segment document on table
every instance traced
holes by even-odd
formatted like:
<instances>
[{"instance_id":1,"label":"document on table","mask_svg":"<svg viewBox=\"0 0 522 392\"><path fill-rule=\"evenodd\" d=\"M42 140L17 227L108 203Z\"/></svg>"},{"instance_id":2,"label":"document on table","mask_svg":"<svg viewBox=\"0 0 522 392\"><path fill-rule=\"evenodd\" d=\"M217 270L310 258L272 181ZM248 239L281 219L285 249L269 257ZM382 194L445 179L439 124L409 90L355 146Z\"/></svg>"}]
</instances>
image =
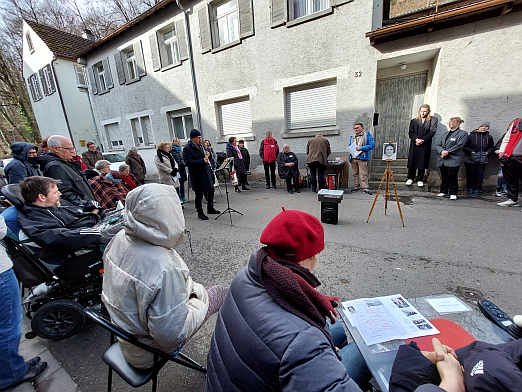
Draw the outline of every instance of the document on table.
<instances>
[{"instance_id":1,"label":"document on table","mask_svg":"<svg viewBox=\"0 0 522 392\"><path fill-rule=\"evenodd\" d=\"M353 143L348 146L348 151L353 158L357 158L362 152L363 151L357 151L356 146L357 148L357 146L356 142L351 142Z\"/></svg>"},{"instance_id":2,"label":"document on table","mask_svg":"<svg viewBox=\"0 0 522 392\"><path fill-rule=\"evenodd\" d=\"M453 296L447 296L449 297L427 298L426 301L439 313L453 313L471 311L472 309L457 298Z\"/></svg>"},{"instance_id":3,"label":"document on table","mask_svg":"<svg viewBox=\"0 0 522 392\"><path fill-rule=\"evenodd\" d=\"M397 339L407 339L421 336L434 335L440 332L401 295L394 295L371 298L365 298L343 302L343 312L353 326L356 327L367 345L371 345Z\"/></svg>"}]
</instances>

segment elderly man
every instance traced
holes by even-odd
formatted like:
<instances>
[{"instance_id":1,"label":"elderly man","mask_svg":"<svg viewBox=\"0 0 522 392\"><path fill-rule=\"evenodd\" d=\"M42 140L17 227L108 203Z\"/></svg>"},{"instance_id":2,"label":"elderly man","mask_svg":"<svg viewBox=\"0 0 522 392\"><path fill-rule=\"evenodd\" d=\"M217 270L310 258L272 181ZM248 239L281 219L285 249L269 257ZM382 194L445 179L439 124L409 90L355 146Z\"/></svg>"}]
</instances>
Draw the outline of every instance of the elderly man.
<instances>
[{"instance_id":1,"label":"elderly man","mask_svg":"<svg viewBox=\"0 0 522 392\"><path fill-rule=\"evenodd\" d=\"M354 134L349 137L349 145L355 144L357 153L354 157L351 153L349 156L349 161L352 169L354 180L354 187L351 192L359 191L362 187L363 192L370 194L368 180L368 165L371 155L371 150L373 150L375 145L371 133L366 131L362 123L358 122L353 125Z\"/></svg>"},{"instance_id":2,"label":"elderly man","mask_svg":"<svg viewBox=\"0 0 522 392\"><path fill-rule=\"evenodd\" d=\"M82 159L86 166L90 169L94 169L95 167L96 162L103 159L103 157L101 153L97 150L97 146L96 145L93 141L89 141L87 144L87 148L88 150L82 154Z\"/></svg>"},{"instance_id":3,"label":"elderly man","mask_svg":"<svg viewBox=\"0 0 522 392\"><path fill-rule=\"evenodd\" d=\"M23 142L16 142L11 144L11 153L13 160L7 164L4 171L9 184L15 184L30 176L35 176L42 175L37 160L37 149L35 145Z\"/></svg>"},{"instance_id":4,"label":"elderly man","mask_svg":"<svg viewBox=\"0 0 522 392\"><path fill-rule=\"evenodd\" d=\"M62 198L74 205L80 206L84 206L94 203L96 199L89 185L87 180L81 170L81 162L73 160L76 155L75 148L70 139L60 135L54 135L48 138L47 144L50 151L48 154L40 157L40 164L44 175L61 181L58 185Z\"/></svg>"},{"instance_id":5,"label":"elderly man","mask_svg":"<svg viewBox=\"0 0 522 392\"><path fill-rule=\"evenodd\" d=\"M287 191L291 194L293 194L295 188L295 192L299 193L299 178L298 159L295 153L291 152L288 144L284 144L282 152L278 155L278 170L280 177L286 179Z\"/></svg>"},{"instance_id":6,"label":"elderly man","mask_svg":"<svg viewBox=\"0 0 522 392\"><path fill-rule=\"evenodd\" d=\"M111 174L110 166L110 162L106 160L100 160L95 163L95 168L99 173L99 175L89 180L89 184L91 187L97 200L100 204L101 208L113 208L119 200L124 203L128 191L120 178L117 179L114 177L120 177L120 174L115 172Z\"/></svg>"},{"instance_id":7,"label":"elderly man","mask_svg":"<svg viewBox=\"0 0 522 392\"><path fill-rule=\"evenodd\" d=\"M308 141L306 149L307 156L307 160L306 162L310 169L311 175L311 181L312 191L315 192L325 188L325 179L324 175L328 164L328 157L331 152L330 144L328 140L319 133L315 137Z\"/></svg>"}]
</instances>

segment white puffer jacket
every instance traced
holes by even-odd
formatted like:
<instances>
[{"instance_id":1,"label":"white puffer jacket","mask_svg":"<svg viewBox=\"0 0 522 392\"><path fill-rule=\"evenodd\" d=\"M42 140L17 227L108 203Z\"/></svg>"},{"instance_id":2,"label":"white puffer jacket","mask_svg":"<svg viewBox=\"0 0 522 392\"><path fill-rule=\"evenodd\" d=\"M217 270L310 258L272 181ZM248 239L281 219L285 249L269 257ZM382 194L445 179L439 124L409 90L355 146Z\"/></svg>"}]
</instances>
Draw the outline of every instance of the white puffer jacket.
<instances>
[{"instance_id":1,"label":"white puffer jacket","mask_svg":"<svg viewBox=\"0 0 522 392\"><path fill-rule=\"evenodd\" d=\"M104 273L102 298L113 322L129 332L137 335L144 343L152 345L166 352L173 352L180 348L201 326L208 310L208 293L202 285L194 282L189 274L189 269L174 248L183 241L185 223L180 202L175 189L170 186L158 184L148 184L137 188L128 193L126 200L125 217L125 228L118 233L109 244L104 253ZM137 347L121 341L122 350L127 361L136 368L152 368L153 356Z\"/></svg>"}]
</instances>

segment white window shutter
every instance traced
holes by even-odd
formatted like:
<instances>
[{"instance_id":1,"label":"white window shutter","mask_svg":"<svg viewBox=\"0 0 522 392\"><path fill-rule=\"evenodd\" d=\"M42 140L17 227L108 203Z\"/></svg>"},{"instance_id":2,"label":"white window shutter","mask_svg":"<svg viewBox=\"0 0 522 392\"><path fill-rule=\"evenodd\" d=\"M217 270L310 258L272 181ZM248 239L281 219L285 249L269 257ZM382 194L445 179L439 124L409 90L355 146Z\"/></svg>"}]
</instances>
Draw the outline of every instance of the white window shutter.
<instances>
[{"instance_id":1,"label":"white window shutter","mask_svg":"<svg viewBox=\"0 0 522 392\"><path fill-rule=\"evenodd\" d=\"M218 105L219 113L220 129L222 135L232 135L243 134L252 132L252 118L250 102L248 98L244 99L221 103Z\"/></svg>"},{"instance_id":2,"label":"white window shutter","mask_svg":"<svg viewBox=\"0 0 522 392\"><path fill-rule=\"evenodd\" d=\"M143 52L141 43L141 39L140 41L134 43L133 46L134 54L135 56L138 69L138 73L140 77L146 75L146 71L145 66Z\"/></svg>"},{"instance_id":3,"label":"white window shutter","mask_svg":"<svg viewBox=\"0 0 522 392\"><path fill-rule=\"evenodd\" d=\"M49 95L48 87L47 84L44 73L44 68L40 69L38 73L40 78L40 83L41 81L43 91L46 96Z\"/></svg>"},{"instance_id":4,"label":"white window shutter","mask_svg":"<svg viewBox=\"0 0 522 392\"><path fill-rule=\"evenodd\" d=\"M121 52L119 51L114 54L114 58L116 66L117 75L119 84L121 85L125 84L126 80L126 75L123 67Z\"/></svg>"},{"instance_id":5,"label":"white window shutter","mask_svg":"<svg viewBox=\"0 0 522 392\"><path fill-rule=\"evenodd\" d=\"M240 33L240 38L245 38L254 35L254 20L253 13L252 0L238 0L239 11Z\"/></svg>"},{"instance_id":6,"label":"white window shutter","mask_svg":"<svg viewBox=\"0 0 522 392\"><path fill-rule=\"evenodd\" d=\"M88 68L88 72L89 80L91 88L92 93L96 95L97 93L98 95L98 89L97 84L95 67L93 66L89 67Z\"/></svg>"},{"instance_id":7,"label":"white window shutter","mask_svg":"<svg viewBox=\"0 0 522 392\"><path fill-rule=\"evenodd\" d=\"M180 60L184 60L188 59L188 51L186 34L185 27L185 21L184 19L180 19L175 22L175 33L177 38Z\"/></svg>"},{"instance_id":8,"label":"white window shutter","mask_svg":"<svg viewBox=\"0 0 522 392\"><path fill-rule=\"evenodd\" d=\"M110 89L114 87L114 85L112 77L112 73L110 67L109 60L108 56L102 60L104 71L106 85L107 89Z\"/></svg>"},{"instance_id":9,"label":"white window shutter","mask_svg":"<svg viewBox=\"0 0 522 392\"><path fill-rule=\"evenodd\" d=\"M159 54L157 37L156 32L154 32L149 35L149 44L151 49L151 53L153 69L154 72L161 70L161 66Z\"/></svg>"},{"instance_id":10,"label":"white window shutter","mask_svg":"<svg viewBox=\"0 0 522 392\"><path fill-rule=\"evenodd\" d=\"M288 9L287 0L271 0L271 28L283 25L287 22L287 11Z\"/></svg>"},{"instance_id":11,"label":"white window shutter","mask_svg":"<svg viewBox=\"0 0 522 392\"><path fill-rule=\"evenodd\" d=\"M209 52L212 48L212 44L210 24L208 6L206 5L198 11L199 27L200 31L201 53Z\"/></svg>"},{"instance_id":12,"label":"white window shutter","mask_svg":"<svg viewBox=\"0 0 522 392\"><path fill-rule=\"evenodd\" d=\"M49 95L52 95L56 90L55 82L54 77L53 70L50 64L46 66L48 72L50 85L49 88Z\"/></svg>"},{"instance_id":13,"label":"white window shutter","mask_svg":"<svg viewBox=\"0 0 522 392\"><path fill-rule=\"evenodd\" d=\"M336 125L336 80L287 89L285 93L285 107L287 126L289 130L293 129L312 128Z\"/></svg>"}]
</instances>

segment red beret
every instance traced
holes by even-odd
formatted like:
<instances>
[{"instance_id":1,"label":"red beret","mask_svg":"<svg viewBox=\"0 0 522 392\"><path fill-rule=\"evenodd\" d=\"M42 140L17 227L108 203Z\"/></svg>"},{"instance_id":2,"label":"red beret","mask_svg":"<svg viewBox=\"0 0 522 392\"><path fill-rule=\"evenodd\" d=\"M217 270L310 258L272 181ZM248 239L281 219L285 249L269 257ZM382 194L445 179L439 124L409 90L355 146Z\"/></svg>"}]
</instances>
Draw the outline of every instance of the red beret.
<instances>
[{"instance_id":1,"label":"red beret","mask_svg":"<svg viewBox=\"0 0 522 392\"><path fill-rule=\"evenodd\" d=\"M324 230L319 220L315 217L307 213L296 210L285 210L284 207L282 212L272 219L262 232L260 242L267 245L271 248L278 254L292 261L298 262L313 256L321 252L324 248Z\"/></svg>"}]
</instances>

